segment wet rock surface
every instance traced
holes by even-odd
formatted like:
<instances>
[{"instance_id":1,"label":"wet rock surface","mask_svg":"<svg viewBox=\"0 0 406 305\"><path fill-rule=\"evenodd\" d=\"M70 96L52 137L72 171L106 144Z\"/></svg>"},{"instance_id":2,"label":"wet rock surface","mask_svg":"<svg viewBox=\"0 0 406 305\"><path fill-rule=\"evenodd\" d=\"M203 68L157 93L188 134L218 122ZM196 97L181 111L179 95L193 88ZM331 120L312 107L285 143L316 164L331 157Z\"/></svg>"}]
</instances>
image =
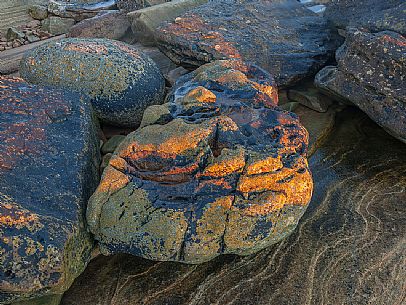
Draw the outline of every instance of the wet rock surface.
<instances>
[{"instance_id":1,"label":"wet rock surface","mask_svg":"<svg viewBox=\"0 0 406 305\"><path fill-rule=\"evenodd\" d=\"M310 159L310 166L315 182L315 191L311 202L294 233L279 243L249 257L222 256L202 265L188 265L168 262L158 263L128 255L100 256L90 263L88 268L77 280L63 298L62 305L173 304L239 304L243 305L286 304L375 304L379 305L402 304L404 296L405 263L404 259L405 232L406 146L390 137L364 114L353 107L339 114L332 135Z\"/></svg>"},{"instance_id":2,"label":"wet rock surface","mask_svg":"<svg viewBox=\"0 0 406 305\"><path fill-rule=\"evenodd\" d=\"M289 85L307 76L314 75L326 62L336 47L335 42L331 40L332 34L327 25L326 20L311 11L296 1L284 0L276 1L250 1L236 2L218 1L209 3L194 9L177 18L171 23L164 25L157 30L156 38L159 46L167 56L177 63L187 67L195 67L207 62L217 59L232 58L255 63L274 75L278 85Z\"/></svg>"},{"instance_id":3,"label":"wet rock surface","mask_svg":"<svg viewBox=\"0 0 406 305\"><path fill-rule=\"evenodd\" d=\"M13 301L45 295L62 294L83 270L90 259L90 253L93 243L84 225L84 216L85 204L97 185L99 157L96 127L89 104L76 93L52 90L27 84L22 79L2 77L0 81L0 304L7 304Z\"/></svg>"},{"instance_id":4,"label":"wet rock surface","mask_svg":"<svg viewBox=\"0 0 406 305\"><path fill-rule=\"evenodd\" d=\"M108 254L124 252L155 260L200 263L226 253L247 255L279 241L291 233L304 212L312 194L312 181L306 158L308 134L295 115L277 108L277 91L270 74L255 66L242 64L238 61L216 61L180 78L173 89L165 105L152 107L167 107L167 111L152 111L164 115L150 116L147 124L143 120L142 128L128 135L115 152L104 172L101 184L89 201L87 218L90 229L100 243L101 253Z\"/></svg>"},{"instance_id":5,"label":"wet rock surface","mask_svg":"<svg viewBox=\"0 0 406 305\"><path fill-rule=\"evenodd\" d=\"M338 65L325 67L316 75L315 84L329 93L350 101L356 105L390 133L402 141L406 142L406 89L404 85L406 41L405 37L397 33L388 31L372 33L352 29L347 32L346 43L335 53Z\"/></svg>"},{"instance_id":6,"label":"wet rock surface","mask_svg":"<svg viewBox=\"0 0 406 305\"><path fill-rule=\"evenodd\" d=\"M374 32L385 30L390 30L406 35L406 2L402 0L387 0L383 1L379 0L331 0L328 4L325 14L329 21L334 25L340 28L344 29L349 26L364 28L368 29Z\"/></svg>"},{"instance_id":7,"label":"wet rock surface","mask_svg":"<svg viewBox=\"0 0 406 305\"><path fill-rule=\"evenodd\" d=\"M92 98L92 104L97 115L102 121L113 125L134 127L139 125L144 109L153 104L162 103L165 83L163 76L154 62L147 56L132 46L121 42L104 39L90 39L68 38L43 45L27 53L21 63L21 76L31 83L49 85L56 87L82 91Z\"/></svg>"}]
</instances>

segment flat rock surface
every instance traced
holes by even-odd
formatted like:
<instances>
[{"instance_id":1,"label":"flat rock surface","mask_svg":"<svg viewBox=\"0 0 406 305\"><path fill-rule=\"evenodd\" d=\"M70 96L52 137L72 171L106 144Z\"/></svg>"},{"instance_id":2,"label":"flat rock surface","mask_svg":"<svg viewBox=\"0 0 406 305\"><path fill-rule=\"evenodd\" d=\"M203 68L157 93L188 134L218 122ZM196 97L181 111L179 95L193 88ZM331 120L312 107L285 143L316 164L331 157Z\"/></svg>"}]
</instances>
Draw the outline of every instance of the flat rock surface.
<instances>
[{"instance_id":1,"label":"flat rock surface","mask_svg":"<svg viewBox=\"0 0 406 305\"><path fill-rule=\"evenodd\" d=\"M107 305L144 304L149 305L180 304L239 304L243 305L352 304L403 304L406 298L404 288L406 277L405 251L406 237L406 145L390 137L359 110L352 107L339 114L331 137L309 160L315 182L315 191L312 201L294 233L281 242L249 257L223 256L201 265L187 265L169 262L157 263L128 255L102 256L95 259L64 296L61 305Z\"/></svg>"},{"instance_id":2,"label":"flat rock surface","mask_svg":"<svg viewBox=\"0 0 406 305\"><path fill-rule=\"evenodd\" d=\"M275 78L278 85L282 86L289 85L307 76L314 75L325 63L335 49L335 43L331 39L332 34L328 28L326 20L306 8L295 0L277 0L273 1L245 1L241 3L233 1L219 1L211 2L191 10L177 18L173 22L162 25L157 31L156 38L159 46L167 56L177 63L186 67L195 67L214 60L232 58L255 63L271 73Z\"/></svg>"},{"instance_id":3,"label":"flat rock surface","mask_svg":"<svg viewBox=\"0 0 406 305\"><path fill-rule=\"evenodd\" d=\"M277 242L290 234L303 214L312 194L312 181L307 162L307 150L308 134L295 115L277 108L277 91L272 78L267 72L253 65L243 65L238 61L229 60L210 63L179 79L165 105L148 108L145 112L141 128L127 136L114 153L103 175L101 184L89 201L87 218L90 229L100 243L102 253L109 254L125 252L156 260L195 263L207 261L221 254L229 253L247 255Z\"/></svg>"},{"instance_id":4,"label":"flat rock surface","mask_svg":"<svg viewBox=\"0 0 406 305\"><path fill-rule=\"evenodd\" d=\"M18 78L0 78L0 305L25 297L63 293L70 285L75 277L82 271L89 260L92 241L84 226L84 211L86 202L98 183L98 168L99 160L97 135L90 107L78 94L64 91L55 91L31 85Z\"/></svg>"},{"instance_id":5,"label":"flat rock surface","mask_svg":"<svg viewBox=\"0 0 406 305\"><path fill-rule=\"evenodd\" d=\"M406 90L404 78L406 74L406 38L398 33L387 31L372 33L352 29L347 32L347 38L345 43L336 53L337 66L329 66L324 68L316 75L315 84L330 94L338 96L355 104L372 118L376 122L383 127L390 133L406 143Z\"/></svg>"}]
</instances>

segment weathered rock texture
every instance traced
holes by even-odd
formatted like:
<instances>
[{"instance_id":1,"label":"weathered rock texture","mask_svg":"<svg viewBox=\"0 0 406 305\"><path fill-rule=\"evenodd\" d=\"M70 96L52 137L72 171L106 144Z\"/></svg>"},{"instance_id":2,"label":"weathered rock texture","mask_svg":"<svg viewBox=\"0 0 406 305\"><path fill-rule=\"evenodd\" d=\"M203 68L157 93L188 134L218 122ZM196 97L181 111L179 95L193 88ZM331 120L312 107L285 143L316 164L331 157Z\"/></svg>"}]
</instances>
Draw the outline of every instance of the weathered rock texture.
<instances>
[{"instance_id":1,"label":"weathered rock texture","mask_svg":"<svg viewBox=\"0 0 406 305\"><path fill-rule=\"evenodd\" d=\"M131 22L131 27L136 39L145 45L153 45L157 42L155 41L156 29L165 21L173 21L177 17L189 10L195 7L208 2L207 0L172 0L174 1L166 2L161 4L148 7L134 11L128 14L128 16Z\"/></svg>"},{"instance_id":2,"label":"weathered rock texture","mask_svg":"<svg viewBox=\"0 0 406 305\"><path fill-rule=\"evenodd\" d=\"M110 257L99 257L90 263L88 268L77 280L63 298L62 305L111 305L134 304L220 305L227 304L241 305L354 304L361 305L374 304L378 305L403 304L405 299L406 264L405 260L406 222L406 146L390 137L361 112L352 113L357 109L353 108L338 115L336 126L331 137L310 159L310 165L315 183L315 190L312 201L294 233L281 242L249 257L223 256L198 266L166 262L157 263L127 255L118 255Z\"/></svg>"},{"instance_id":3,"label":"weathered rock texture","mask_svg":"<svg viewBox=\"0 0 406 305\"><path fill-rule=\"evenodd\" d=\"M346 43L336 52L337 67L328 66L321 70L315 78L316 85L330 93L340 96L352 102L365 112L376 122L394 136L406 143L406 88L404 84L406 72L405 66L406 40L402 35L388 31L376 33L363 32L351 29L347 34Z\"/></svg>"},{"instance_id":4,"label":"weathered rock texture","mask_svg":"<svg viewBox=\"0 0 406 305\"><path fill-rule=\"evenodd\" d=\"M273 1L244 1L244 3L223 1L210 2L194 9L177 18L171 23L164 25L157 30L156 38L159 46L167 56L177 63L187 67L195 67L217 59L233 58L256 63L275 76L278 85L289 85L307 76L314 75L325 63L335 49L335 43L330 40L331 33L324 19L306 8L295 0L277 0Z\"/></svg>"},{"instance_id":5,"label":"weathered rock texture","mask_svg":"<svg viewBox=\"0 0 406 305\"><path fill-rule=\"evenodd\" d=\"M46 5L49 0L0 0L0 31L4 32L10 27L17 26L21 26L32 20L33 20L30 16L28 12L29 6L39 4Z\"/></svg>"},{"instance_id":6,"label":"weathered rock texture","mask_svg":"<svg viewBox=\"0 0 406 305\"><path fill-rule=\"evenodd\" d=\"M119 11L105 11L92 18L87 19L80 22L73 26L70 30L67 36L70 37L82 37L103 38L119 40L119 39L124 37L130 30L130 23L125 12Z\"/></svg>"},{"instance_id":7,"label":"weathered rock texture","mask_svg":"<svg viewBox=\"0 0 406 305\"><path fill-rule=\"evenodd\" d=\"M16 300L50 294L61 294L70 286L76 276L82 272L90 258L92 242L84 224L84 216L85 204L97 185L99 160L97 130L94 123L90 105L84 101L75 93L56 91L31 85L18 78L0 78L0 304L6 304Z\"/></svg>"},{"instance_id":8,"label":"weathered rock texture","mask_svg":"<svg viewBox=\"0 0 406 305\"><path fill-rule=\"evenodd\" d=\"M150 105L162 103L163 99L165 82L163 77L157 66L149 57L130 45L121 42L104 39L89 39L69 38L43 45L26 54L21 63L21 76L31 83L48 85L82 91L92 98L92 104L98 117L106 123L122 126L138 126L141 120L143 111Z\"/></svg>"},{"instance_id":9,"label":"weathered rock texture","mask_svg":"<svg viewBox=\"0 0 406 305\"><path fill-rule=\"evenodd\" d=\"M395 31L404 35L406 34L406 2L403 0L331 0L328 4L325 14L329 21L339 28L345 28L348 26L360 27L368 29L374 32L378 31L387 30Z\"/></svg>"},{"instance_id":10,"label":"weathered rock texture","mask_svg":"<svg viewBox=\"0 0 406 305\"><path fill-rule=\"evenodd\" d=\"M155 109L152 113L154 117L144 117L142 128L129 135L119 146L104 173L101 184L89 201L87 217L90 228L100 243L102 253L108 254L124 252L156 260L198 263L209 260L223 253L247 255L279 241L291 233L304 212L312 193L312 181L306 158L308 134L295 115L278 109L276 88L267 72L255 66L243 65L237 61L219 61L204 66L181 78L178 82L165 105L155 107L168 109L169 113Z\"/></svg>"},{"instance_id":11,"label":"weathered rock texture","mask_svg":"<svg viewBox=\"0 0 406 305\"><path fill-rule=\"evenodd\" d=\"M126 12L138 10L143 8L161 4L167 2L172 1L170 0L116 0L118 8L121 10L128 11Z\"/></svg>"}]
</instances>

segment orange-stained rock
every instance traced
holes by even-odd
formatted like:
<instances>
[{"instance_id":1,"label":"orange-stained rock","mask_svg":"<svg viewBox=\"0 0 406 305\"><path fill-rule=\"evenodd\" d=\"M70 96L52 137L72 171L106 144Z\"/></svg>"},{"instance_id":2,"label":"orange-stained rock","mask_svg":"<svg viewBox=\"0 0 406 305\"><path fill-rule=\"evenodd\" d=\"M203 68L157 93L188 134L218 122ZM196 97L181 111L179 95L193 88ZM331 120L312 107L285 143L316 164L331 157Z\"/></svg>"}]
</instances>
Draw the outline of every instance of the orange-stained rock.
<instances>
[{"instance_id":1,"label":"orange-stained rock","mask_svg":"<svg viewBox=\"0 0 406 305\"><path fill-rule=\"evenodd\" d=\"M127 136L117 149L104 173L101 184L89 201L87 216L90 229L100 243L102 254L125 252L151 259L197 263L209 260L223 253L250 254L278 241L290 233L295 227L311 198L313 185L307 161L307 149L308 135L294 114L281 110L277 106L277 90L271 75L258 67L235 61L216 61L180 78L163 106L168 110L160 112L165 115L148 116L139 129Z\"/></svg>"},{"instance_id":2,"label":"orange-stained rock","mask_svg":"<svg viewBox=\"0 0 406 305\"><path fill-rule=\"evenodd\" d=\"M67 290L73 281L83 270L89 261L93 242L85 226L84 216L86 202L98 184L99 144L95 119L90 106L79 94L63 90L53 90L46 87L31 85L18 78L0 77L0 305L23 301L27 304L40 304L32 299L37 297L51 299ZM41 304L52 304L45 301Z\"/></svg>"}]
</instances>

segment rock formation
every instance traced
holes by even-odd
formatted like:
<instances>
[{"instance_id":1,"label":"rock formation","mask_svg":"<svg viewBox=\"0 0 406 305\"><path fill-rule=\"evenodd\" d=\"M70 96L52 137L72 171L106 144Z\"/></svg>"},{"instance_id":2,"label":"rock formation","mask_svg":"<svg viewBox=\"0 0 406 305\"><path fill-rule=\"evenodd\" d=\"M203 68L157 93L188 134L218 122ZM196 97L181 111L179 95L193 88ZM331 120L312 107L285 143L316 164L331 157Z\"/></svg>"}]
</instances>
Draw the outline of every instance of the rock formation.
<instances>
[{"instance_id":1,"label":"rock formation","mask_svg":"<svg viewBox=\"0 0 406 305\"><path fill-rule=\"evenodd\" d=\"M307 210L293 233L281 242L249 257L223 256L201 265L188 265L170 262L158 263L128 255L100 256L90 263L88 268L78 279L64 296L61 305L128 304L154 304L201 305L212 304L257 305L338 304L377 305L402 304L405 295L404 286L406 275L404 255L406 240L406 145L390 137L364 114L355 108L349 108L338 115L337 122L330 138L310 158L309 162L315 184L314 194Z\"/></svg>"},{"instance_id":2,"label":"rock formation","mask_svg":"<svg viewBox=\"0 0 406 305\"><path fill-rule=\"evenodd\" d=\"M245 65L238 61L215 61L202 67L192 73L184 76L178 81L165 105L155 107L168 109L152 111L153 117L148 116L148 108L143 120L142 128L130 134L118 147L103 175L101 183L89 202L87 218L90 229L100 244L102 253L108 254L124 252L156 260L198 263L209 260L223 253L246 255L256 252L283 239L292 232L310 200L312 192L312 181L306 158L308 135L295 115L277 108L277 92L272 78L263 70L253 65Z\"/></svg>"},{"instance_id":3,"label":"rock formation","mask_svg":"<svg viewBox=\"0 0 406 305\"><path fill-rule=\"evenodd\" d=\"M165 81L156 64L147 56L132 46L121 42L104 39L90 39L68 38L43 45L27 53L21 62L21 76L29 82L57 87L83 91L92 99L92 104L97 115L104 122L120 126L138 126L141 120L143 111L152 104L160 104L163 100Z\"/></svg>"},{"instance_id":4,"label":"rock formation","mask_svg":"<svg viewBox=\"0 0 406 305\"><path fill-rule=\"evenodd\" d=\"M385 30L389 30L397 32L403 35L406 35L406 2L402 0L331 0L328 4L325 14L329 21L334 25L340 28L344 29L348 26L364 28L374 32Z\"/></svg>"},{"instance_id":5,"label":"rock formation","mask_svg":"<svg viewBox=\"0 0 406 305\"><path fill-rule=\"evenodd\" d=\"M90 253L93 243L84 225L84 211L86 203L99 181L98 170L99 158L97 132L90 105L80 98L78 94L65 91L57 91L31 85L20 79L2 77L0 81L0 304L47 295L62 294L83 270L90 259Z\"/></svg>"},{"instance_id":6,"label":"rock formation","mask_svg":"<svg viewBox=\"0 0 406 305\"><path fill-rule=\"evenodd\" d=\"M336 42L331 40L332 32L327 28L326 20L306 8L295 0L276 1L245 1L241 3L236 1L221 1L211 2L193 9L157 30L157 41L161 50L175 62L184 66L193 68L216 59L237 59L257 64L275 76L277 84L281 86L289 85L314 74L324 65L336 47Z\"/></svg>"},{"instance_id":7,"label":"rock formation","mask_svg":"<svg viewBox=\"0 0 406 305\"><path fill-rule=\"evenodd\" d=\"M406 74L405 64L406 44L406 38L397 33L388 31L372 33L351 29L347 33L346 43L335 53L338 65L325 67L317 75L315 81L316 85L328 92L352 102L365 112L376 122L397 138L406 142L406 88L404 84L404 78Z\"/></svg>"}]
</instances>

